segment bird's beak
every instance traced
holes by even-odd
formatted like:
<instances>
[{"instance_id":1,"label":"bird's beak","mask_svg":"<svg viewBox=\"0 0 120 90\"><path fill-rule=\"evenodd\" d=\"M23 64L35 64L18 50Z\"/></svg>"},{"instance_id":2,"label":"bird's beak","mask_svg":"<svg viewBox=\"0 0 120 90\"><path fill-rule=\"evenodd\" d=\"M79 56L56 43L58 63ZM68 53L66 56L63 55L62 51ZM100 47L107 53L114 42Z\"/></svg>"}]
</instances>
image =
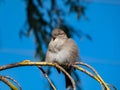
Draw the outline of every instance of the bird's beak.
<instances>
[{"instance_id":1,"label":"bird's beak","mask_svg":"<svg viewBox=\"0 0 120 90\"><path fill-rule=\"evenodd\" d=\"M53 42L56 38L57 37L53 37Z\"/></svg>"}]
</instances>

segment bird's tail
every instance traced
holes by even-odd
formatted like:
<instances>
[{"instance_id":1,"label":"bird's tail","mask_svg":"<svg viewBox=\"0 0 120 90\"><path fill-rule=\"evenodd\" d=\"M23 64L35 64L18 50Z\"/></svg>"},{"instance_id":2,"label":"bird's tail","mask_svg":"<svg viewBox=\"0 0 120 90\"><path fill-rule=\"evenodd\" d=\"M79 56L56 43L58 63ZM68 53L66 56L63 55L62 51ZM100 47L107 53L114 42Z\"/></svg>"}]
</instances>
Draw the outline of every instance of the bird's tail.
<instances>
[{"instance_id":1,"label":"bird's tail","mask_svg":"<svg viewBox=\"0 0 120 90\"><path fill-rule=\"evenodd\" d=\"M69 77L65 75L66 87L67 90L68 90L68 88L72 87L72 85L71 80L68 78ZM71 70L72 69L69 68L65 69L67 71L71 76Z\"/></svg>"}]
</instances>

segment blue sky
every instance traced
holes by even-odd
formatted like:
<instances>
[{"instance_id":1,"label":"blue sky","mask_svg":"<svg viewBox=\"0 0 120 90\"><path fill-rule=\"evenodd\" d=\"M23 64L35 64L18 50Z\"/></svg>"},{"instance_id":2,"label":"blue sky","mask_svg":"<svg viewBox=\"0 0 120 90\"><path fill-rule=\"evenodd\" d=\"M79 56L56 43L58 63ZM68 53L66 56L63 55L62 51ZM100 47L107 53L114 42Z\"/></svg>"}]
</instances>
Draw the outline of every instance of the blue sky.
<instances>
[{"instance_id":1,"label":"blue sky","mask_svg":"<svg viewBox=\"0 0 120 90\"><path fill-rule=\"evenodd\" d=\"M96 2L93 2L88 5L86 9L86 16L90 19L87 21L81 18L81 22L73 19L72 18L70 24L76 25L76 27L91 35L93 39L92 43L84 37L83 38L82 40L75 39L77 44L78 44L80 51L80 55L82 59L82 61L87 63L93 66L107 83L111 83L115 85L118 89L119 90L120 88L120 83L119 79L120 73L120 47L119 49L120 43L120 35L119 37L120 29L120 4L119 0L113 1L115 0L110 0L110 4L108 0L102 1L104 0L96 0ZM26 14L25 10L26 8L25 3L20 1L21 0L13 0L12 2L9 0L5 0L2 2L0 2L0 65L3 65L17 62L21 61L25 59L35 60L34 56L35 48L35 43L34 38L32 34L29 38L23 37L21 40L19 37L19 32L22 27L23 27L24 23L26 20ZM23 89L24 90L39 90L39 88L45 88L45 86L48 86L47 81L43 75L41 74L39 70L34 67L20 67L22 68L18 68L7 70L0 72L0 75L8 75L16 79L22 85ZM97 82L86 75L80 72L80 76L82 80L82 86L83 90L102 90L99 88L101 88ZM56 77L55 82L56 80L56 85L61 89L57 89L60 90L62 89L61 85L57 85L60 83L64 84L63 75L59 75L55 72L50 76L53 80L56 75L60 77ZM7 86L0 82L0 90L8 90Z\"/></svg>"}]
</instances>

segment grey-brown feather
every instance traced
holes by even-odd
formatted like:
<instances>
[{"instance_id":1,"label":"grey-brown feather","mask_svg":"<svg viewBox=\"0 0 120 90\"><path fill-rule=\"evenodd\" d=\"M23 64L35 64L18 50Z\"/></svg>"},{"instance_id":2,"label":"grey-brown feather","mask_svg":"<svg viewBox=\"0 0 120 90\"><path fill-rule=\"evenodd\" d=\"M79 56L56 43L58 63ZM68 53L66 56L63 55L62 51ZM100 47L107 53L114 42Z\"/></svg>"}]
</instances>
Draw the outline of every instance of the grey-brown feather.
<instances>
[{"instance_id":1,"label":"grey-brown feather","mask_svg":"<svg viewBox=\"0 0 120 90\"><path fill-rule=\"evenodd\" d=\"M67 36L64 31L57 29L55 29L52 33L52 38L49 44L48 49L46 56L46 61L49 62L56 62L61 65L66 63L67 64L71 64L75 62L76 62L79 57L78 47L77 46L73 39L67 37ZM70 79L65 76L66 80L66 87L67 87L71 85L71 81L69 84L69 82L67 82L71 80L67 80ZM67 70L69 70L68 74L69 72L70 74L70 68L64 68Z\"/></svg>"}]
</instances>

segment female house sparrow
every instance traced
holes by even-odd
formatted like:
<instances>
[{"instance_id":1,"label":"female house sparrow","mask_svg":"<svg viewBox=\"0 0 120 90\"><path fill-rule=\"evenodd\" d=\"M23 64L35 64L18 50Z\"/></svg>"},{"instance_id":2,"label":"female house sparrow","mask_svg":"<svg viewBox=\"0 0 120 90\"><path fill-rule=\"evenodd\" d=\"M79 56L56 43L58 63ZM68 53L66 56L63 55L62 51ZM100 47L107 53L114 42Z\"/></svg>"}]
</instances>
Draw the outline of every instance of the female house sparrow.
<instances>
[{"instance_id":1,"label":"female house sparrow","mask_svg":"<svg viewBox=\"0 0 120 90\"><path fill-rule=\"evenodd\" d=\"M66 34L63 30L59 29L54 29L56 30L53 30L52 34L52 38L49 44L48 49L46 56L46 62L56 62L61 65L64 64L71 64L77 61L78 57L79 57L78 52L78 48L74 41L72 39L68 38ZM71 82L67 76L65 76L66 82L66 88L69 88L67 87L72 86ZM71 74L70 66L69 68L65 68L66 71L70 74Z\"/></svg>"}]
</instances>

